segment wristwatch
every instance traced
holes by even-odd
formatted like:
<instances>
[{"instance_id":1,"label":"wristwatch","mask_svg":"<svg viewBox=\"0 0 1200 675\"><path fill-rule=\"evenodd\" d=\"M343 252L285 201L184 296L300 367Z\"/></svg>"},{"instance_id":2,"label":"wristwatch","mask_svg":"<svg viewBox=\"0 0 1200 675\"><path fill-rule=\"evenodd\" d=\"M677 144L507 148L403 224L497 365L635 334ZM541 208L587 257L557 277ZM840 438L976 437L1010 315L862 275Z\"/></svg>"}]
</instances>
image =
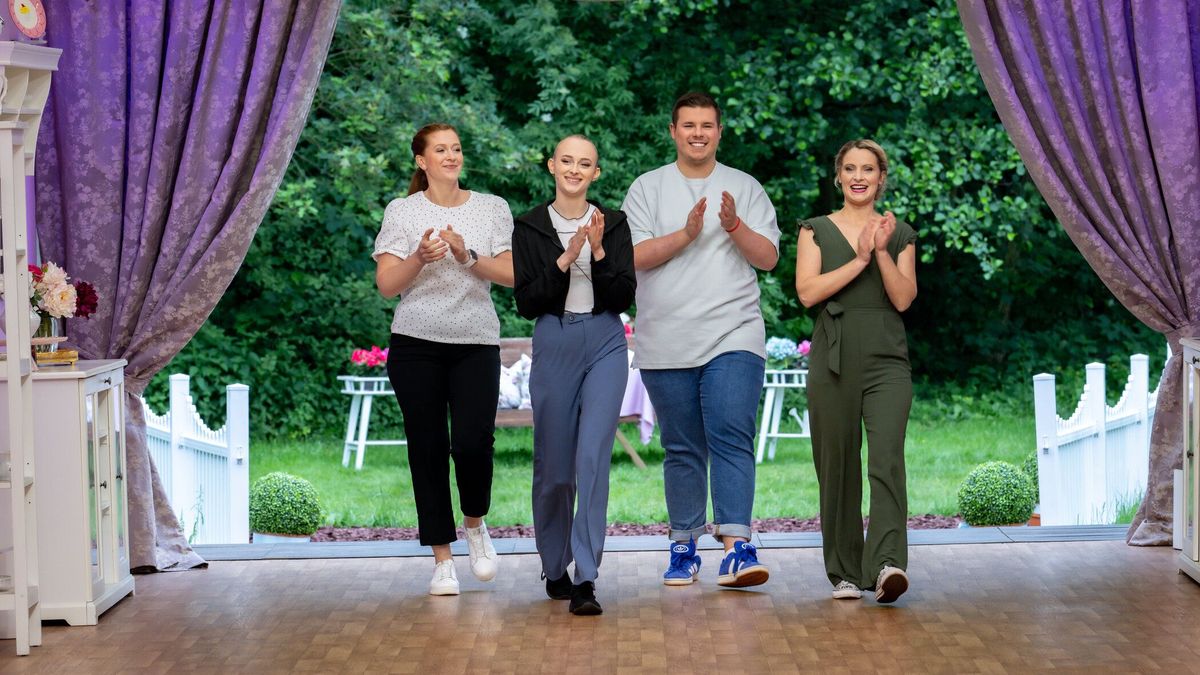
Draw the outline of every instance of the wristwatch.
<instances>
[{"instance_id":1,"label":"wristwatch","mask_svg":"<svg viewBox=\"0 0 1200 675\"><path fill-rule=\"evenodd\" d=\"M459 264L468 269L472 267L478 263L478 254L472 249L467 249L468 257L468 261Z\"/></svg>"}]
</instances>

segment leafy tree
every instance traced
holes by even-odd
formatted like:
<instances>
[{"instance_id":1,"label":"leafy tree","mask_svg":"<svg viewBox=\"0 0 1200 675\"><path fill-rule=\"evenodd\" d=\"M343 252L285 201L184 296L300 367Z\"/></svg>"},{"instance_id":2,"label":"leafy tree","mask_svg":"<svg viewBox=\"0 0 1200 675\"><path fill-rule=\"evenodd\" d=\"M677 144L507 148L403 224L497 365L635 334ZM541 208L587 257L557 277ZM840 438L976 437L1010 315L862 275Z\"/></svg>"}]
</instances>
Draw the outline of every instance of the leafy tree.
<instances>
[{"instance_id":1,"label":"leafy tree","mask_svg":"<svg viewBox=\"0 0 1200 675\"><path fill-rule=\"evenodd\" d=\"M1120 307L1079 256L1032 185L987 96L951 0L895 0L855 3L698 0L563 3L546 1L347 1L314 105L288 174L238 276L209 321L168 370L191 373L207 418L219 418L224 383L236 380L251 383L256 433L305 435L339 428L346 402L331 394L352 348L387 343L393 301L378 297L369 255L387 202L405 193L413 162L409 146L414 130L429 121L447 121L459 127L466 158L465 186L506 197L516 215L553 195L544 161L558 138L581 131L597 142L603 174L592 195L616 207L636 175L674 159L667 128L671 103L688 88L709 91L722 103L725 127L719 159L758 177L775 203L783 236L780 265L759 277L769 334L804 338L813 325L794 297L795 222L836 209L841 199L832 183L832 158L842 143L852 138L873 137L888 150L891 170L885 205L920 232L920 296L907 317L915 372L926 381L987 389L1014 383L1024 388L1035 371L1105 359L1118 374L1134 349L1159 356L1161 341ZM493 291L505 335L530 334L530 323L516 315L510 290ZM147 390L154 403L166 401L166 373ZM395 422L395 406L382 405L385 421Z\"/></svg>"}]
</instances>

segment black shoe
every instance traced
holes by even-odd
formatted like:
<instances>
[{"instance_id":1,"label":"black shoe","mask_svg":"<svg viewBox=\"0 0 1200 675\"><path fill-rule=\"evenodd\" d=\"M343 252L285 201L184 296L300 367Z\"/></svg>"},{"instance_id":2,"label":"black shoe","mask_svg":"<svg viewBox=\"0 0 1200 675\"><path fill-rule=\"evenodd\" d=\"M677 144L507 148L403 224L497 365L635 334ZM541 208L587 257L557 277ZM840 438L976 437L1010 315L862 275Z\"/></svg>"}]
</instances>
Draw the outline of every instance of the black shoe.
<instances>
[{"instance_id":1,"label":"black shoe","mask_svg":"<svg viewBox=\"0 0 1200 675\"><path fill-rule=\"evenodd\" d=\"M594 582L586 581L579 584L572 586L570 594L570 604L569 611L576 615L599 615L603 611L594 594Z\"/></svg>"},{"instance_id":2,"label":"black shoe","mask_svg":"<svg viewBox=\"0 0 1200 675\"><path fill-rule=\"evenodd\" d=\"M572 586L568 573L564 573L559 579L551 579L543 572L541 577L546 580L546 593L550 599L559 600L570 599L572 596Z\"/></svg>"}]
</instances>

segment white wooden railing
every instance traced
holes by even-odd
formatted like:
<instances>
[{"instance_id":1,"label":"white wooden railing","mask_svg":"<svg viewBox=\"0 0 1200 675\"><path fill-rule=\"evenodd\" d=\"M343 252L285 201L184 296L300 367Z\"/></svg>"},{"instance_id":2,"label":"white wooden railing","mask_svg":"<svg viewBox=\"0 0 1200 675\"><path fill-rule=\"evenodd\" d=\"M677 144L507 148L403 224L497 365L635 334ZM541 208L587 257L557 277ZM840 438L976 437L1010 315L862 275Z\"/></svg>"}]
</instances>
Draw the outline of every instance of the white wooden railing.
<instances>
[{"instance_id":1,"label":"white wooden railing","mask_svg":"<svg viewBox=\"0 0 1200 675\"><path fill-rule=\"evenodd\" d=\"M169 377L170 408L166 414L156 415L143 400L149 450L173 510L179 518L189 542L198 544L249 543L248 507L249 476L249 386L235 383L226 387L227 397L226 426L215 431L208 428L198 414L189 391L189 375L176 374Z\"/></svg>"},{"instance_id":2,"label":"white wooden railing","mask_svg":"<svg viewBox=\"0 0 1200 675\"><path fill-rule=\"evenodd\" d=\"M1148 473L1149 439L1158 390L1148 391L1148 356L1139 354L1130 357L1130 374L1120 399L1115 406L1106 406L1105 367L1102 363L1087 364L1085 387L1074 411L1066 420L1057 416L1054 375L1038 374L1033 377L1041 523L1047 525L1105 524L1114 522L1118 507L1138 504L1145 491Z\"/></svg>"}]
</instances>

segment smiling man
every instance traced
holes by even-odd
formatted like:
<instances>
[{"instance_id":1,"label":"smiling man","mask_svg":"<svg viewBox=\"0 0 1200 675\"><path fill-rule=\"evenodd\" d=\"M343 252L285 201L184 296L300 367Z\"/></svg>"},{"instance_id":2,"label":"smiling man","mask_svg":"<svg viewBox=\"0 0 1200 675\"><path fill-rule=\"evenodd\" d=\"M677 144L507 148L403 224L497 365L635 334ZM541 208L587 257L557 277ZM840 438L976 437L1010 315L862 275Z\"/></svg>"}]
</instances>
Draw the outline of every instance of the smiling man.
<instances>
[{"instance_id":1,"label":"smiling man","mask_svg":"<svg viewBox=\"0 0 1200 675\"><path fill-rule=\"evenodd\" d=\"M714 535L726 550L717 576L720 586L742 587L763 584L770 574L749 543L755 480L754 441L756 413L765 369L765 333L755 269L772 270L778 259L779 232L774 208L759 182L747 174L715 161L722 131L720 107L709 94L690 92L676 100L669 130L676 147L676 161L640 176L631 186L623 204L631 230L637 279L637 346L635 358L658 419L665 451L664 480L670 527L671 553L664 584L689 585L697 578L701 560L696 551L696 538L705 532L710 472Z\"/></svg>"}]
</instances>

